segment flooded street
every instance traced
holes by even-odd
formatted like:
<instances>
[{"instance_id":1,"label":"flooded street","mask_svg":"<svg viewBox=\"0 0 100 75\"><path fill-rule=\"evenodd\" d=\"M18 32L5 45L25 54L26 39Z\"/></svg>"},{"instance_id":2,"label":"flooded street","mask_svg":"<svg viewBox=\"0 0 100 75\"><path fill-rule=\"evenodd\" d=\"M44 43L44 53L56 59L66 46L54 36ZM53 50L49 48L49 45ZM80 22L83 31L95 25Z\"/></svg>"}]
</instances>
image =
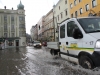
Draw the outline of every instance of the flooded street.
<instances>
[{"instance_id":1,"label":"flooded street","mask_svg":"<svg viewBox=\"0 0 100 75\"><path fill-rule=\"evenodd\" d=\"M76 65L67 61L62 58L56 56L56 57L51 56L48 50L47 52L44 47L41 49L37 49L33 47L26 47L24 48L15 48L3 50L0 50L0 75L100 75L100 69L97 68L93 70L90 70L84 69L78 65Z\"/></svg>"}]
</instances>

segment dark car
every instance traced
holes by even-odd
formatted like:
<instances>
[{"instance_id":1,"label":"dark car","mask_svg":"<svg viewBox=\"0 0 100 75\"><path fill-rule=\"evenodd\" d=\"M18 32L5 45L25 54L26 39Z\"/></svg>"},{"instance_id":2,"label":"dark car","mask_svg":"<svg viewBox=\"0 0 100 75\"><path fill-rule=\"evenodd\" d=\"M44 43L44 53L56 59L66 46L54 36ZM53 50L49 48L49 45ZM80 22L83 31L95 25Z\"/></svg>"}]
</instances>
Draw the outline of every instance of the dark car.
<instances>
[{"instance_id":1,"label":"dark car","mask_svg":"<svg viewBox=\"0 0 100 75\"><path fill-rule=\"evenodd\" d=\"M39 48L43 47L42 46L41 42L39 41L34 41L33 46Z\"/></svg>"}]
</instances>

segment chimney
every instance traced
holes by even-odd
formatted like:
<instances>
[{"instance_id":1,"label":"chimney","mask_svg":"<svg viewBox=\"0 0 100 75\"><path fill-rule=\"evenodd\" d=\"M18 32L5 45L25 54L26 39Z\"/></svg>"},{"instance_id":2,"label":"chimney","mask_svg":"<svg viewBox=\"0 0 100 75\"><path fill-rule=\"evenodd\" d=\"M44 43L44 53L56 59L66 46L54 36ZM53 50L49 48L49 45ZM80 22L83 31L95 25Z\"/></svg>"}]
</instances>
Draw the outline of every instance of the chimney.
<instances>
[{"instance_id":1,"label":"chimney","mask_svg":"<svg viewBox=\"0 0 100 75\"><path fill-rule=\"evenodd\" d=\"M6 6L3 7L6 9Z\"/></svg>"}]
</instances>

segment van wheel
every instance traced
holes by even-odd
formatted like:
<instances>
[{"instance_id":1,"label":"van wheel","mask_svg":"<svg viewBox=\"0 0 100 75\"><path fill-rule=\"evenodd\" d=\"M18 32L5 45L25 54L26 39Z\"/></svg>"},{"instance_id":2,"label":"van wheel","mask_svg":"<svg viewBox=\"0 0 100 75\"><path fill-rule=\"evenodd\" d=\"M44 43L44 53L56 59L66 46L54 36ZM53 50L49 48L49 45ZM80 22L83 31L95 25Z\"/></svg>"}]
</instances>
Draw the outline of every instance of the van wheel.
<instances>
[{"instance_id":1,"label":"van wheel","mask_svg":"<svg viewBox=\"0 0 100 75\"><path fill-rule=\"evenodd\" d=\"M50 51L51 55L54 55L52 56L57 55L57 51L56 51L52 49Z\"/></svg>"},{"instance_id":2,"label":"van wheel","mask_svg":"<svg viewBox=\"0 0 100 75\"><path fill-rule=\"evenodd\" d=\"M81 56L79 59L79 63L83 68L88 69L93 69L94 67L94 65L92 61L89 57L85 56Z\"/></svg>"},{"instance_id":3,"label":"van wheel","mask_svg":"<svg viewBox=\"0 0 100 75\"><path fill-rule=\"evenodd\" d=\"M54 50L51 49L50 52L51 55L54 55Z\"/></svg>"}]
</instances>

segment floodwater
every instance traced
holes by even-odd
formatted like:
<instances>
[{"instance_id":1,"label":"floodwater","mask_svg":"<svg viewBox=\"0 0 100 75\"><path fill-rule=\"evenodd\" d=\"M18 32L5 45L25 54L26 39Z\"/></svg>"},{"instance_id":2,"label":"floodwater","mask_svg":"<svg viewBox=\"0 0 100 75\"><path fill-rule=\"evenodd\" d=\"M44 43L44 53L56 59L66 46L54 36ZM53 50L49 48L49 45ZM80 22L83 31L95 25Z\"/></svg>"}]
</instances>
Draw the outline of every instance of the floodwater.
<instances>
[{"instance_id":1,"label":"floodwater","mask_svg":"<svg viewBox=\"0 0 100 75\"><path fill-rule=\"evenodd\" d=\"M69 62L64 59L60 57L56 56L55 57L50 55L49 50L47 50L47 49L43 47L42 49L37 49L33 47L31 47L27 46L29 47L19 48L13 48L2 50L0 50L0 75L100 75L100 69L98 68L93 69L95 70L91 70L85 69L78 65L76 65L73 63Z\"/></svg>"}]
</instances>

